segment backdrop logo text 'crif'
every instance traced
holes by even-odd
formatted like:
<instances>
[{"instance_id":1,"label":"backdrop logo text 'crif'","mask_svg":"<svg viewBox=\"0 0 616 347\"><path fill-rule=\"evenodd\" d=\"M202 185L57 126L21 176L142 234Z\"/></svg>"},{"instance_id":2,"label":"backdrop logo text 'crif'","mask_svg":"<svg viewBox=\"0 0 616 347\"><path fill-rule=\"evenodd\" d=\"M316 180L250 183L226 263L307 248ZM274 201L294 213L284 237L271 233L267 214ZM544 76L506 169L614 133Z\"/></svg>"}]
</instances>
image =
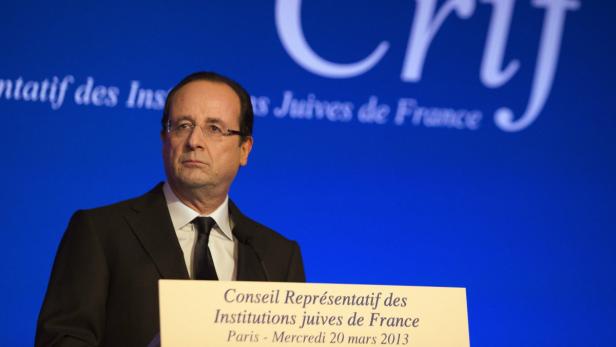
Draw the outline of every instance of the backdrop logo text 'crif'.
<instances>
[{"instance_id":1,"label":"backdrop logo text 'crif'","mask_svg":"<svg viewBox=\"0 0 616 347\"><path fill-rule=\"evenodd\" d=\"M494 114L495 124L503 131L514 132L522 130L534 122L541 112L550 93L558 61L567 12L577 10L580 6L579 0L531 0L531 6L545 11L535 69L528 103L522 116L516 117L511 109L505 106L498 108ZM390 43L382 40L370 54L360 61L345 64L332 62L323 58L309 46L304 35L301 18L301 0L278 0L276 4L276 27L282 44L289 55L296 63L312 73L329 78L352 78L366 73L379 63L388 51ZM437 8L437 0L415 0L414 16L400 77L404 82L420 82L425 59L431 44L439 30L448 17L455 13L460 19L469 19L474 15L477 0L448 0ZM492 9L479 73L482 84L489 88L498 88L506 84L519 71L520 64L519 60L512 60L507 63L503 61L508 41L514 8L515 0L481 0L482 3L491 5Z\"/></svg>"}]
</instances>

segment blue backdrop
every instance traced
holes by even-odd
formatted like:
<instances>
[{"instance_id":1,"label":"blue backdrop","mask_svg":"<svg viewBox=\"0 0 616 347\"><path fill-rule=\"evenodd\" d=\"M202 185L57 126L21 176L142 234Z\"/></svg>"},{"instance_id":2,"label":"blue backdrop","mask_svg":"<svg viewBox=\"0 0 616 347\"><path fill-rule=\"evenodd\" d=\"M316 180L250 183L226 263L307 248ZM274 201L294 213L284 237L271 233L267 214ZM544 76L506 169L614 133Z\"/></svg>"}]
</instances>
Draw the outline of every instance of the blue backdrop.
<instances>
[{"instance_id":1,"label":"blue backdrop","mask_svg":"<svg viewBox=\"0 0 616 347\"><path fill-rule=\"evenodd\" d=\"M246 214L300 242L309 281L467 287L471 345L477 346L615 346L616 282L615 96L614 3L578 0L318 1L281 0L277 1L83 1L13 2L0 4L0 31L3 35L0 59L0 103L2 160L0 206L5 246L0 254L2 285L0 289L0 346L30 346L56 248L71 214L77 209L94 207L139 195L164 179L159 136L161 109L166 91L181 77L196 70L215 70L239 80L252 93L256 113L255 144L248 167L242 169L230 194Z\"/></svg>"}]
</instances>

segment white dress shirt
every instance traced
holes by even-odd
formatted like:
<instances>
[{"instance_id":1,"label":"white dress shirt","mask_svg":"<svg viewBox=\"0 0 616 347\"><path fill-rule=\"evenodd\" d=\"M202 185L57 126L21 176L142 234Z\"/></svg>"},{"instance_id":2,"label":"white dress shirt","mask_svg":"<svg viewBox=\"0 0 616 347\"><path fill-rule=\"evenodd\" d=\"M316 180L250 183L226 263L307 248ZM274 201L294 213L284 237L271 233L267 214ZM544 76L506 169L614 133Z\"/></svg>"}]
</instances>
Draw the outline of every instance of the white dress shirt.
<instances>
[{"instance_id":1,"label":"white dress shirt","mask_svg":"<svg viewBox=\"0 0 616 347\"><path fill-rule=\"evenodd\" d=\"M163 187L164 194L173 225L183 253L186 266L190 277L193 278L193 268L192 263L197 233L196 229L191 222L195 218L199 216L212 217L217 224L211 230L208 244L219 280L224 280L228 281L236 279L237 249L237 242L232 233L232 220L230 219L228 205L228 195L220 206L209 215L201 215L196 211L181 202L166 182Z\"/></svg>"}]
</instances>

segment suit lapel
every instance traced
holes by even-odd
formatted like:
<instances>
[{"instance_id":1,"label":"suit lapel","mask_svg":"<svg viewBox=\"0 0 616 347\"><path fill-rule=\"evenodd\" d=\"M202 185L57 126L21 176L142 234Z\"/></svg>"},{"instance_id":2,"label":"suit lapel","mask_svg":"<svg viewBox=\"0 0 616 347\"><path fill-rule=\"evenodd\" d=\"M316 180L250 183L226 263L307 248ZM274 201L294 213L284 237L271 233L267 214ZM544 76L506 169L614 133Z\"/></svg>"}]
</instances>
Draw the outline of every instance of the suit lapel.
<instances>
[{"instance_id":1,"label":"suit lapel","mask_svg":"<svg viewBox=\"0 0 616 347\"><path fill-rule=\"evenodd\" d=\"M134 214L128 214L126 218L136 236L155 264L162 278L173 279L189 279L189 277L184 260L183 254L173 227L162 189L162 182L141 198L137 200L133 206Z\"/></svg>"},{"instance_id":2,"label":"suit lapel","mask_svg":"<svg viewBox=\"0 0 616 347\"><path fill-rule=\"evenodd\" d=\"M244 243L238 243L238 262L237 281L265 281L266 279L261 268L261 265L252 248Z\"/></svg>"},{"instance_id":3,"label":"suit lapel","mask_svg":"<svg viewBox=\"0 0 616 347\"><path fill-rule=\"evenodd\" d=\"M125 215L132 230L156 266L162 278L173 279L190 279L184 260L183 254L173 227L162 189L162 182L134 203L132 207L135 213ZM244 281L265 281L266 277L253 247L254 226L251 226L250 222L239 210L233 202L229 200L229 209L234 224L233 233L238 240L247 240L252 246L248 245L247 242L238 242L237 280Z\"/></svg>"},{"instance_id":4,"label":"suit lapel","mask_svg":"<svg viewBox=\"0 0 616 347\"><path fill-rule=\"evenodd\" d=\"M232 201L229 201L229 210L234 224L233 233L238 240L238 251L237 278L238 281L266 281L266 277L260 263L259 259L255 253L253 240L255 229L250 225L250 221L243 215Z\"/></svg>"}]
</instances>

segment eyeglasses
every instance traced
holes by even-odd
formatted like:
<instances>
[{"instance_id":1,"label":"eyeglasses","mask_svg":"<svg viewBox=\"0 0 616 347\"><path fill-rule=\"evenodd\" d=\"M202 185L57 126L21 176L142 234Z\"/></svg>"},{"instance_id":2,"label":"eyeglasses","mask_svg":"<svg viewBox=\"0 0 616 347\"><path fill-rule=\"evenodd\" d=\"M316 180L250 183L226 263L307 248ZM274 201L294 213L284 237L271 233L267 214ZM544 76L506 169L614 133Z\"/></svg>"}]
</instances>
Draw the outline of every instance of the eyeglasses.
<instances>
[{"instance_id":1,"label":"eyeglasses","mask_svg":"<svg viewBox=\"0 0 616 347\"><path fill-rule=\"evenodd\" d=\"M175 124L167 123L166 128L166 132L177 138L184 139L190 136L195 128L199 127L206 138L214 140L220 140L224 137L237 135L238 136L245 136L241 131L228 129L218 124L213 123L207 124L204 126L199 126L189 121L181 121Z\"/></svg>"}]
</instances>

